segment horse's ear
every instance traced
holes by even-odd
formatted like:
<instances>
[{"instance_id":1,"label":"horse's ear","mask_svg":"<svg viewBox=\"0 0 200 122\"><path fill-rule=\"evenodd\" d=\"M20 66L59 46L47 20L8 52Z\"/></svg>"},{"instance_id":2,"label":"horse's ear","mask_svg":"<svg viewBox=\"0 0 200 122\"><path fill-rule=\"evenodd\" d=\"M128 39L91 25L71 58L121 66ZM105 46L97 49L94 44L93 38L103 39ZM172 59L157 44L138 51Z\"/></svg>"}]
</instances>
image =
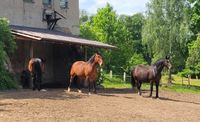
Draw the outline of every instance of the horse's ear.
<instances>
[{"instance_id":1,"label":"horse's ear","mask_svg":"<svg viewBox=\"0 0 200 122\"><path fill-rule=\"evenodd\" d=\"M40 58L43 63L47 62L46 61L46 59L44 58Z\"/></svg>"},{"instance_id":2,"label":"horse's ear","mask_svg":"<svg viewBox=\"0 0 200 122\"><path fill-rule=\"evenodd\" d=\"M94 54L98 55L101 55L99 51L98 51Z\"/></svg>"}]
</instances>

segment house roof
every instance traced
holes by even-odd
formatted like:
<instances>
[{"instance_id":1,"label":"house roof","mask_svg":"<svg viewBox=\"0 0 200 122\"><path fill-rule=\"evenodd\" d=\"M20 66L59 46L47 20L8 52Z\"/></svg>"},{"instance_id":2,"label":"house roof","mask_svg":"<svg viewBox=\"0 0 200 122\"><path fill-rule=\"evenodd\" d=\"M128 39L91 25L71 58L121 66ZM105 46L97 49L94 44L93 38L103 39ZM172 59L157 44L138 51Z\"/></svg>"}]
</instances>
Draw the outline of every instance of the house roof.
<instances>
[{"instance_id":1,"label":"house roof","mask_svg":"<svg viewBox=\"0 0 200 122\"><path fill-rule=\"evenodd\" d=\"M20 26L11 25L10 27L11 27L12 34L18 37L22 37L33 41L46 41L52 43L61 43L70 44L86 46L93 47L103 48L110 49L114 49L118 47L111 45L96 41L84 39L77 36L73 36L72 34L67 34L63 32L47 30L48 29L34 28L30 27Z\"/></svg>"}]
</instances>

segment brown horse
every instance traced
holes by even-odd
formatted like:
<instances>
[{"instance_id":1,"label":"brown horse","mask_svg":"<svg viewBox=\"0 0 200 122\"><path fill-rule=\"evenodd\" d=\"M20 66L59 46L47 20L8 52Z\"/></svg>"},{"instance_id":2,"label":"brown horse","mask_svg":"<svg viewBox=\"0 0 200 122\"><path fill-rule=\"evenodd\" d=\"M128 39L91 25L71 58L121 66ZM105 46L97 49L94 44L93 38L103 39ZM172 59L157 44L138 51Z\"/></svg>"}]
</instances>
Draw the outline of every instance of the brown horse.
<instances>
[{"instance_id":1,"label":"brown horse","mask_svg":"<svg viewBox=\"0 0 200 122\"><path fill-rule=\"evenodd\" d=\"M73 64L71 68L70 75L70 82L68 88L68 92L70 92L70 87L72 82L75 77L77 77L81 79L84 79L87 83L88 81L88 87L89 93L90 95L90 90L91 84L93 84L94 92L95 94L96 92L96 88L97 72L97 65L100 65L100 67L103 63L102 57L97 53L95 53L87 62L81 61L77 61L74 63ZM80 87L78 84L78 92L81 92Z\"/></svg>"},{"instance_id":2,"label":"brown horse","mask_svg":"<svg viewBox=\"0 0 200 122\"><path fill-rule=\"evenodd\" d=\"M158 95L158 89L161 77L161 71L162 71L164 67L171 68L171 65L169 61L169 57L164 58L166 59L161 59L159 60L154 64L150 66L140 65L138 65L132 70L131 75L131 83L134 88L135 84L136 83L138 91L138 94L141 95L141 88L140 90L143 81L144 83L145 81L150 82L150 97L152 96L153 86L153 82L157 83L156 84L156 98L160 97Z\"/></svg>"},{"instance_id":3,"label":"brown horse","mask_svg":"<svg viewBox=\"0 0 200 122\"><path fill-rule=\"evenodd\" d=\"M33 90L35 90L37 88L39 92L41 90L42 74L43 71L44 73L44 67L45 59L39 58L33 58L31 59L30 60L28 65L28 69L31 74L33 82Z\"/></svg>"}]
</instances>

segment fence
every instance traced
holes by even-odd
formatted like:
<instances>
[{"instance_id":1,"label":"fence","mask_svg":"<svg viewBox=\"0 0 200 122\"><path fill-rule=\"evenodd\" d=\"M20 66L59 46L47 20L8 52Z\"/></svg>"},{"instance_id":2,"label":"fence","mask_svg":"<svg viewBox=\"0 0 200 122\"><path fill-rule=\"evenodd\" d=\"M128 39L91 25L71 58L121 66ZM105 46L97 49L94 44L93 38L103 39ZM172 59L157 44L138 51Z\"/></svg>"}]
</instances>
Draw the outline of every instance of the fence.
<instances>
[{"instance_id":1,"label":"fence","mask_svg":"<svg viewBox=\"0 0 200 122\"><path fill-rule=\"evenodd\" d=\"M182 81L182 85L184 85L184 81L188 82L189 87L191 83L191 76L189 74L187 78L185 77L181 77Z\"/></svg>"},{"instance_id":2,"label":"fence","mask_svg":"<svg viewBox=\"0 0 200 122\"><path fill-rule=\"evenodd\" d=\"M131 79L131 78L130 74L128 74L125 72L122 73L124 74L116 74L114 75L112 71L113 70L110 70L109 75L110 78L116 77L122 79L123 79L124 82L132 80Z\"/></svg>"}]
</instances>

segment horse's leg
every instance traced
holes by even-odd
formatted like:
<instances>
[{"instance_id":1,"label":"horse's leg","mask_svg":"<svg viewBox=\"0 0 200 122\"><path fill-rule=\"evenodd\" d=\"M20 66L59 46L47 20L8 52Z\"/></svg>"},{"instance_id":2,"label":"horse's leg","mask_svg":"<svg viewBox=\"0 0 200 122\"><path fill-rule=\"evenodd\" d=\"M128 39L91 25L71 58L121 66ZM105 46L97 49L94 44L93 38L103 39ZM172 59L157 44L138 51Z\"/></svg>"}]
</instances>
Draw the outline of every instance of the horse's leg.
<instances>
[{"instance_id":1,"label":"horse's leg","mask_svg":"<svg viewBox=\"0 0 200 122\"><path fill-rule=\"evenodd\" d=\"M34 74L32 75L33 85L33 90L37 89L36 88L36 75Z\"/></svg>"},{"instance_id":2,"label":"horse's leg","mask_svg":"<svg viewBox=\"0 0 200 122\"><path fill-rule=\"evenodd\" d=\"M89 80L88 82L88 94L91 95L90 90L91 84Z\"/></svg>"},{"instance_id":3,"label":"horse's leg","mask_svg":"<svg viewBox=\"0 0 200 122\"><path fill-rule=\"evenodd\" d=\"M93 81L93 85L94 93L96 94L97 93L96 90L96 81Z\"/></svg>"},{"instance_id":4,"label":"horse's leg","mask_svg":"<svg viewBox=\"0 0 200 122\"><path fill-rule=\"evenodd\" d=\"M160 81L156 81L156 98L160 97L159 96L158 94L159 86Z\"/></svg>"},{"instance_id":5,"label":"horse's leg","mask_svg":"<svg viewBox=\"0 0 200 122\"><path fill-rule=\"evenodd\" d=\"M153 86L153 81L150 81L150 96L149 94L150 98L152 96Z\"/></svg>"},{"instance_id":6,"label":"horse's leg","mask_svg":"<svg viewBox=\"0 0 200 122\"><path fill-rule=\"evenodd\" d=\"M141 95L142 93L141 92L141 82L139 81L137 81L137 83L138 95L142 96Z\"/></svg>"},{"instance_id":7,"label":"horse's leg","mask_svg":"<svg viewBox=\"0 0 200 122\"><path fill-rule=\"evenodd\" d=\"M78 92L81 93L82 91L81 92L81 87L80 83L81 79L79 78L77 78L77 84Z\"/></svg>"},{"instance_id":8,"label":"horse's leg","mask_svg":"<svg viewBox=\"0 0 200 122\"><path fill-rule=\"evenodd\" d=\"M41 89L41 79L38 79L38 91L42 90Z\"/></svg>"},{"instance_id":9,"label":"horse's leg","mask_svg":"<svg viewBox=\"0 0 200 122\"><path fill-rule=\"evenodd\" d=\"M70 76L70 82L68 86L68 92L70 92L70 90L71 84L74 78L74 76Z\"/></svg>"}]
</instances>

